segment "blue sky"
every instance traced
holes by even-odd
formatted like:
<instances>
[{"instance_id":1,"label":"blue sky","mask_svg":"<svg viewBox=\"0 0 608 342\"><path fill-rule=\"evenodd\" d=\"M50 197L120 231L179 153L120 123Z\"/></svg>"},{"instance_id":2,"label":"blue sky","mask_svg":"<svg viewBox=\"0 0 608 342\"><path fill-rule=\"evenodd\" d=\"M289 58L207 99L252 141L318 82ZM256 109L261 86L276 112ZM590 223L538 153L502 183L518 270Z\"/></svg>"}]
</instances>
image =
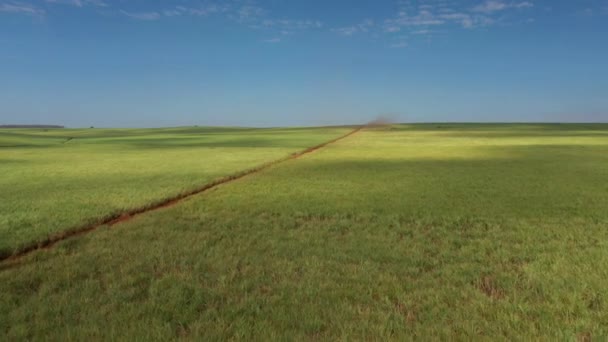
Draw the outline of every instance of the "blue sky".
<instances>
[{"instance_id":1,"label":"blue sky","mask_svg":"<svg viewBox=\"0 0 608 342\"><path fill-rule=\"evenodd\" d=\"M404 122L471 121L608 121L608 0L462 0L239 0L217 1L180 0L168 1L146 0L0 0L0 123L48 123L79 127L210 125L246 125L250 126L317 125L366 122L380 115Z\"/></svg>"}]
</instances>

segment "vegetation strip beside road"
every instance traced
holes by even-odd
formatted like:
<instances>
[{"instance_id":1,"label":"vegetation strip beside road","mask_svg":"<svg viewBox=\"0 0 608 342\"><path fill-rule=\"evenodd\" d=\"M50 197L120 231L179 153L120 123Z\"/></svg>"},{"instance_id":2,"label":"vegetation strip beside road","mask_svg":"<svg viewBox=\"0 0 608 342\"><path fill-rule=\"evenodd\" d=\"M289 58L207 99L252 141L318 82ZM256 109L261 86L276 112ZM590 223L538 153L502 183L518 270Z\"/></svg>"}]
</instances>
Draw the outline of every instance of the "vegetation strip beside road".
<instances>
[{"instance_id":1,"label":"vegetation strip beside road","mask_svg":"<svg viewBox=\"0 0 608 342\"><path fill-rule=\"evenodd\" d=\"M61 241L88 233L97 229L103 226L112 226L129 220L136 216L152 211L172 206L192 196L199 194L223 184L233 181L258 172L283 162L299 158L304 155L311 153L348 137L362 130L365 126L360 126L344 135L298 152L293 153L285 157L227 176L221 178L206 184L199 188L171 197L161 200L139 208L112 215L94 224L75 229L64 231L50 236L44 240L26 246L11 254L4 255L0 254L0 262L5 261L13 261L18 259L37 250L51 247Z\"/></svg>"}]
</instances>

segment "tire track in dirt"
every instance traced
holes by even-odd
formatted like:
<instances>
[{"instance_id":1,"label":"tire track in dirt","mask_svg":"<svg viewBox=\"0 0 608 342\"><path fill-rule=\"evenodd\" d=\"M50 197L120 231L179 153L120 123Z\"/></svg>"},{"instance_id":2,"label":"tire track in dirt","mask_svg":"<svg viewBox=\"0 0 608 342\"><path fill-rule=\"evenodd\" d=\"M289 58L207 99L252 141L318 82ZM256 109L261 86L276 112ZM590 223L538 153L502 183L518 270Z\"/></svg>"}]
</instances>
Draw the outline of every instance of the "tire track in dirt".
<instances>
[{"instance_id":1,"label":"tire track in dirt","mask_svg":"<svg viewBox=\"0 0 608 342\"><path fill-rule=\"evenodd\" d=\"M6 262L15 261L38 250L47 249L62 241L89 233L103 226L113 226L130 220L137 216L157 210L173 206L188 198L205 192L211 189L262 171L271 167L287 161L297 159L305 155L316 151L350 136L362 130L368 126L359 126L348 133L339 137L323 143L289 155L285 157L221 178L206 184L199 188L156 202L147 205L142 207L107 217L96 223L79 228L69 230L52 235L43 240L21 248L16 252L9 254L0 254L0 262ZM11 267L12 266L0 265L0 271Z\"/></svg>"}]
</instances>

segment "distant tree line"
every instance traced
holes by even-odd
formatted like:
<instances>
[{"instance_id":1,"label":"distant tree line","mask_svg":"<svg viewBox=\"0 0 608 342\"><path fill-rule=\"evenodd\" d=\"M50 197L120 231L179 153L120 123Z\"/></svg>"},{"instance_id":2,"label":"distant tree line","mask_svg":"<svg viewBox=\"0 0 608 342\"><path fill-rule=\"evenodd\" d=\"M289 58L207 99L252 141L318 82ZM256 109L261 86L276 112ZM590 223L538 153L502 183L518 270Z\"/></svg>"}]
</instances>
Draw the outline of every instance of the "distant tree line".
<instances>
[{"instance_id":1,"label":"distant tree line","mask_svg":"<svg viewBox=\"0 0 608 342\"><path fill-rule=\"evenodd\" d=\"M65 128L64 126L58 125L0 125L0 128L41 128L45 129L58 128Z\"/></svg>"}]
</instances>

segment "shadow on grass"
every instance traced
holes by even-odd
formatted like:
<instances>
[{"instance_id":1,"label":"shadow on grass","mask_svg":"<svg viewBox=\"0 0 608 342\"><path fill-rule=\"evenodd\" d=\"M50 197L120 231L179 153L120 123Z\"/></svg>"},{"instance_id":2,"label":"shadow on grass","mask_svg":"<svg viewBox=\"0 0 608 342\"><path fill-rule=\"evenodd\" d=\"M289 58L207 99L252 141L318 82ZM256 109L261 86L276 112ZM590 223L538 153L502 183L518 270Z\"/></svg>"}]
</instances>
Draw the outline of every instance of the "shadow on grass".
<instances>
[{"instance_id":1,"label":"shadow on grass","mask_svg":"<svg viewBox=\"0 0 608 342\"><path fill-rule=\"evenodd\" d=\"M421 132L435 133L441 137L482 138L531 138L564 137L572 138L579 137L596 137L600 138L604 137L608 138L608 124L413 124L409 125L395 125L390 128L390 131L402 132L407 131L412 133Z\"/></svg>"},{"instance_id":2,"label":"shadow on grass","mask_svg":"<svg viewBox=\"0 0 608 342\"><path fill-rule=\"evenodd\" d=\"M485 155L469 159L446 158L442 159L383 159L379 157L366 159L306 160L266 175L267 179L262 179L239 191L255 198L247 200L257 205L248 209L255 211L275 211L349 212L354 213L369 212L416 217L457 217L461 216L491 218L532 219L546 219L580 217L589 217L601 220L608 220L608 187L604 181L608 171L608 158L597 158L608 154L608 148L600 146L576 146L566 145L554 146L535 145L509 148L484 147ZM258 195L271 191L273 196Z\"/></svg>"},{"instance_id":3,"label":"shadow on grass","mask_svg":"<svg viewBox=\"0 0 608 342\"><path fill-rule=\"evenodd\" d=\"M0 165L15 164L24 164L32 162L28 160L16 159L0 159Z\"/></svg>"},{"instance_id":4,"label":"shadow on grass","mask_svg":"<svg viewBox=\"0 0 608 342\"><path fill-rule=\"evenodd\" d=\"M124 145L138 149L163 149L186 148L282 148L303 148L310 145L310 139L303 138L301 139L296 139L285 137L275 139L262 137L258 138L248 137L242 137L244 138L204 140L206 139L186 138L182 139L178 138L159 138L141 139L125 140L119 139L103 142L107 145Z\"/></svg>"},{"instance_id":5,"label":"shadow on grass","mask_svg":"<svg viewBox=\"0 0 608 342\"><path fill-rule=\"evenodd\" d=\"M392 126L392 130L403 131L424 131L447 130L456 130L469 131L473 132L478 130L489 131L525 131L539 133L550 131L608 131L608 123L425 123L415 124L396 124Z\"/></svg>"}]
</instances>

